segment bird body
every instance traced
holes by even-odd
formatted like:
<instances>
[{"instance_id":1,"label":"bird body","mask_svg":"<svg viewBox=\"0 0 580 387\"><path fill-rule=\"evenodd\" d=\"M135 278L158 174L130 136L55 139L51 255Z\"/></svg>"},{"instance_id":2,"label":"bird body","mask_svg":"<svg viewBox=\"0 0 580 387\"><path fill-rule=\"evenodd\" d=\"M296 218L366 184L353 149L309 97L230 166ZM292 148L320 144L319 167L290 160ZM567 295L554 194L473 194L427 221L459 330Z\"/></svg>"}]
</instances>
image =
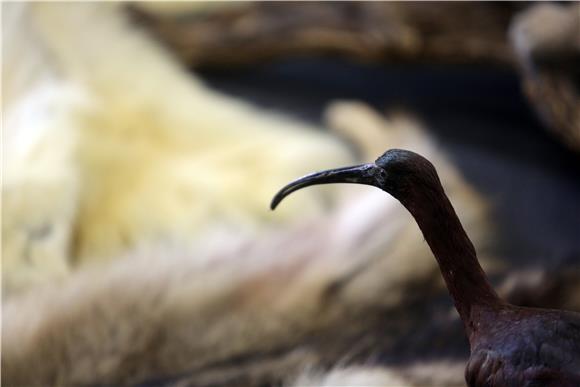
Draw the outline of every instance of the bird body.
<instances>
[{"instance_id":1,"label":"bird body","mask_svg":"<svg viewBox=\"0 0 580 387\"><path fill-rule=\"evenodd\" d=\"M546 310L518 307L507 304L493 311L487 311L479 315L470 338L471 354L465 373L466 380L470 386L580 386L580 316L575 313L557 310Z\"/></svg>"},{"instance_id":2,"label":"bird body","mask_svg":"<svg viewBox=\"0 0 580 387\"><path fill-rule=\"evenodd\" d=\"M470 343L471 355L466 368L465 377L468 384L473 387L514 386L580 386L580 314L566 311L523 308L508 304L495 293L477 259L475 250L445 193L435 169L427 159L413 152L397 149L393 149L386 152L373 163L310 174L287 185L273 198L271 209L275 208L285 196L299 189L315 184L348 183L372 185L385 191L400 201L414 217L437 261L450 294L461 318Z\"/></svg>"}]
</instances>

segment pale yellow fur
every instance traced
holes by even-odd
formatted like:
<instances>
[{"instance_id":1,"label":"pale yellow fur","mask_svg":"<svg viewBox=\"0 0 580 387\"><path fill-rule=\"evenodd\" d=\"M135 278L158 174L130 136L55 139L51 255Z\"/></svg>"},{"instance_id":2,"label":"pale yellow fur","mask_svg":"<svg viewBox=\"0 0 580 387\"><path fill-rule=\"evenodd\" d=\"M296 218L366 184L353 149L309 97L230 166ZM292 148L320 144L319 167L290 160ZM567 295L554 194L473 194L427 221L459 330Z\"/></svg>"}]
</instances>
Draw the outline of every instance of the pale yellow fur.
<instances>
[{"instance_id":1,"label":"pale yellow fur","mask_svg":"<svg viewBox=\"0 0 580 387\"><path fill-rule=\"evenodd\" d=\"M44 276L64 275L79 263L104 260L144 244L171 243L189 243L214 223L231 229L233 233L254 233L270 222L290 220L299 208L315 213L321 209L320 197L315 192L302 195L273 217L266 204L281 184L308 171L347 162L352 158L343 144L312 126L294 121L210 90L141 32L129 26L118 4L75 3L57 4L4 4L6 59L3 77L7 84L3 102L5 143L3 195L5 200L3 229L4 280L9 288L25 287Z\"/></svg>"}]
</instances>

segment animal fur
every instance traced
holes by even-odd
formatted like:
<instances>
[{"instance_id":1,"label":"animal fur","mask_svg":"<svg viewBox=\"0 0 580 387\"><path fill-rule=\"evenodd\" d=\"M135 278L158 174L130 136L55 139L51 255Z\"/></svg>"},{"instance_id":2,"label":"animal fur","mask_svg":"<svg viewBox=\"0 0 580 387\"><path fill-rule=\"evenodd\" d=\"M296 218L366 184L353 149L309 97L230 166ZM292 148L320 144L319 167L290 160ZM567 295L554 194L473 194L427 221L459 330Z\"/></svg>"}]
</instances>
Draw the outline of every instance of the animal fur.
<instances>
[{"instance_id":1,"label":"animal fur","mask_svg":"<svg viewBox=\"0 0 580 387\"><path fill-rule=\"evenodd\" d=\"M577 80L579 75L580 61L580 4L574 2L569 4L544 3L531 6L517 15L511 23L509 34L519 65L522 76L523 90L543 121L560 139L566 145L577 152L580 150L580 93Z\"/></svg>"},{"instance_id":2,"label":"animal fur","mask_svg":"<svg viewBox=\"0 0 580 387\"><path fill-rule=\"evenodd\" d=\"M436 265L413 220L397 202L364 187L334 187L334 205L326 206L318 190L300 195L273 218L266 209L271 195L287 181L306 172L352 162L353 156L336 137L319 129L256 108L208 89L139 31L127 23L118 5L101 3L67 4L4 4L7 94L4 100L3 237L2 376L7 385L167 383L201 385L257 384L317 380L327 383L347 377L352 363L371 367L357 373L367 381L375 366L376 380L413 380L411 368L379 367L373 359L396 351L397 340L426 318L425 307L444 291ZM389 147L403 147L420 152L437 164L445 187L473 240L481 246L487 231L484 202L465 182L416 122L396 116L388 120L359 102L341 102L328 108L327 123L358 146L367 161Z\"/></svg>"},{"instance_id":3,"label":"animal fur","mask_svg":"<svg viewBox=\"0 0 580 387\"><path fill-rule=\"evenodd\" d=\"M3 99L5 160L2 190L4 202L3 242L4 289L8 291L23 289L45 279L63 278L87 262L100 262L143 245L190 243L194 236L215 225L228 228L235 234L252 234L274 222L296 218L300 208L312 214L320 212L323 204L319 195L305 195L276 219L263 204L281 183L308 171L351 160L349 150L335 138L309 125L292 121L277 114L261 111L247 104L208 89L139 31L127 24L119 4L29 4L3 4L5 59L3 75L7 90Z\"/></svg>"}]
</instances>

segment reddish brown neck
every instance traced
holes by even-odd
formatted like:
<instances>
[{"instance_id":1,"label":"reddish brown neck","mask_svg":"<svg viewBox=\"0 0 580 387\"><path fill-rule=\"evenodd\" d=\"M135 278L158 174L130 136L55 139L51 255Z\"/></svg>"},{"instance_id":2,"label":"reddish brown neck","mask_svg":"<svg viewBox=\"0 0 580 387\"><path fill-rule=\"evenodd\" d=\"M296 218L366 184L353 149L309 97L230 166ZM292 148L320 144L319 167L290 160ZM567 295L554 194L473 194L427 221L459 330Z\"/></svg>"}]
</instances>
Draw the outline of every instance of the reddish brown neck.
<instances>
[{"instance_id":1,"label":"reddish brown neck","mask_svg":"<svg viewBox=\"0 0 580 387\"><path fill-rule=\"evenodd\" d=\"M417 222L439 265L443 277L468 334L471 333L474 315L477 308L495 308L503 303L491 286L477 259L475 250L452 206L442 188L438 183L439 187L433 187L418 194L411 195L401 201L409 210Z\"/></svg>"}]
</instances>

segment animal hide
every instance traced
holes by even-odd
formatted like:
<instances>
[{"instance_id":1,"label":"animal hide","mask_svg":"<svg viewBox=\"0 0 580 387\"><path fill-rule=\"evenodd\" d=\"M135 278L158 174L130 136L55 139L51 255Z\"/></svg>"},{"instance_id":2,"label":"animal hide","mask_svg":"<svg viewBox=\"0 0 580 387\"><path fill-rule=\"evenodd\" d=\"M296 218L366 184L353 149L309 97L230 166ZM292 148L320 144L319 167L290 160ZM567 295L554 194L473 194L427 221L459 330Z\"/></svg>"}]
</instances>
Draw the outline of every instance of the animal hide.
<instances>
[{"instance_id":1,"label":"animal hide","mask_svg":"<svg viewBox=\"0 0 580 387\"><path fill-rule=\"evenodd\" d=\"M336 186L330 195L335 203L328 206L318 189L298 194L273 215L267 210L271 195L286 182L308 171L352 163L354 158L334 134L256 108L208 89L194 76L181 69L170 56L128 23L117 4L92 3L56 4L4 4L6 64L2 78L8 80L3 104L5 131L2 193L4 204L2 231L3 240L2 377L6 385L139 384L211 385L316 384L345 380L378 383L437 383L437 379L417 371L417 361L394 366L423 351L434 332L415 333L428 319L459 328L459 322L445 294L436 265L413 219L395 200L367 187ZM359 148L363 160L371 160L388 147L402 147L420 152L437 165L442 181L475 244L481 247L488 231L483 200L470 188L416 122L398 115L387 119L358 102L340 102L328 108L327 123ZM422 341L404 352L401 346L412 332ZM461 341L450 364L461 363ZM460 382L462 372L444 376Z\"/></svg>"},{"instance_id":2,"label":"animal hide","mask_svg":"<svg viewBox=\"0 0 580 387\"><path fill-rule=\"evenodd\" d=\"M37 4L7 4L3 15L5 52L3 78L6 82L3 102L4 122L4 179L2 187L5 221L2 226L4 289L10 291L23 288L47 278L63 278L83 263L103 261L141 245L191 243L194 236L213 226L230 229L233 234L253 234L269 224L303 216L299 210L316 215L325 204L316 193L303 195L274 216L265 205L277 188L292 178L310 171L352 161L351 153L337 139L311 126L293 121L271 112L259 111L250 105L210 90L137 29L129 26L118 4Z\"/></svg>"},{"instance_id":3,"label":"animal hide","mask_svg":"<svg viewBox=\"0 0 580 387\"><path fill-rule=\"evenodd\" d=\"M530 101L544 122L567 146L576 151L580 150L580 86L578 82L580 71L580 4L576 3L566 5L550 3L536 5L517 15L511 25L509 35L517 57L523 78L523 88Z\"/></svg>"}]
</instances>

